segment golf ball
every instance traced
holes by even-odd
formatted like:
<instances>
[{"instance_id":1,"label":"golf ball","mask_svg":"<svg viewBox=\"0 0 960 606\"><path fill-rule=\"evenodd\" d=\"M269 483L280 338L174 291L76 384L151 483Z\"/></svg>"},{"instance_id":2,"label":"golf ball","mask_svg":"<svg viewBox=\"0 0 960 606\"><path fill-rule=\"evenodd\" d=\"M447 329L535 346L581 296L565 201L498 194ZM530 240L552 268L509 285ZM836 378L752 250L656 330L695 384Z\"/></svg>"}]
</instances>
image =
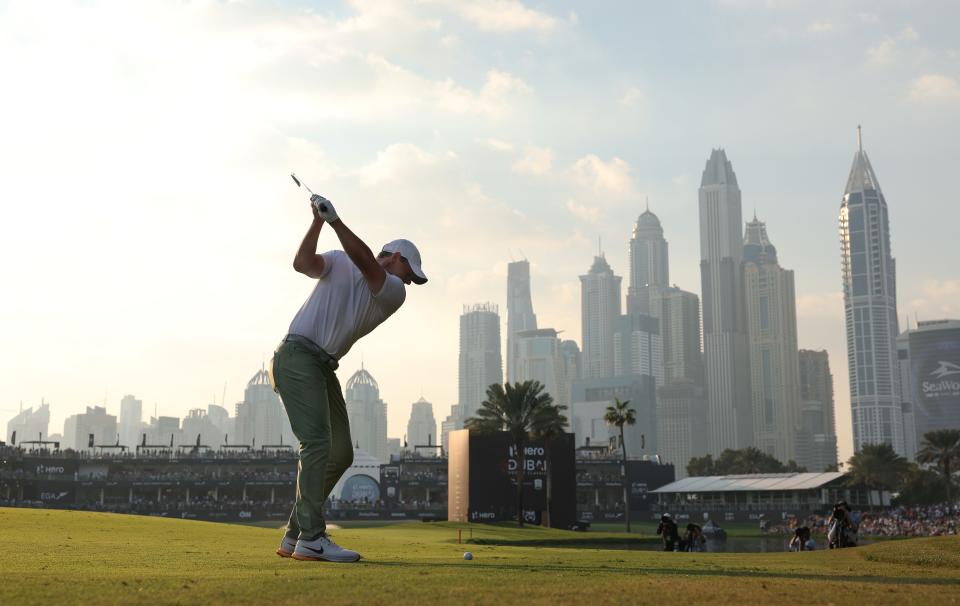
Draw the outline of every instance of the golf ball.
<instances>
[{"instance_id":1,"label":"golf ball","mask_svg":"<svg viewBox=\"0 0 960 606\"><path fill-rule=\"evenodd\" d=\"M470 552L465 552L463 555L464 560L472 560L473 558L473 554Z\"/></svg>"}]
</instances>

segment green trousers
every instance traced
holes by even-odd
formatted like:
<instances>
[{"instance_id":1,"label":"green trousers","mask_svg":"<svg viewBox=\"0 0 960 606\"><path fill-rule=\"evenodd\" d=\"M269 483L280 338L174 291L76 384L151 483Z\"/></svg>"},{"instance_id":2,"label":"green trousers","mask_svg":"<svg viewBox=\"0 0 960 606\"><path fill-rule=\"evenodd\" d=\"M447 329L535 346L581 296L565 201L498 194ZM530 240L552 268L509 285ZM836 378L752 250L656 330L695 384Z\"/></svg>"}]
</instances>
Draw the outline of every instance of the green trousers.
<instances>
[{"instance_id":1,"label":"green trousers","mask_svg":"<svg viewBox=\"0 0 960 606\"><path fill-rule=\"evenodd\" d=\"M285 342L275 351L271 366L274 386L284 405L294 434L299 442L299 458L295 501L287 527L288 536L311 540L326 531L323 506L336 483L353 462L353 455L348 416L340 385L335 373L324 361L323 357L297 342Z\"/></svg>"}]
</instances>

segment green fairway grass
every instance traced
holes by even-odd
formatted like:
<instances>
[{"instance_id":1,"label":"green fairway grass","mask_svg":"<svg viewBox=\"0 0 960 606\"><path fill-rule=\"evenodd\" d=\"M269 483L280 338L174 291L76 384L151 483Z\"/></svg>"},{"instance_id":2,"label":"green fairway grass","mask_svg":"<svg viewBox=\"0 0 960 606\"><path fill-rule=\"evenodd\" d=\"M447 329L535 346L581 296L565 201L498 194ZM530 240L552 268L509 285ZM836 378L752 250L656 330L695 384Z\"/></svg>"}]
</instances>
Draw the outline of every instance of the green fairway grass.
<instances>
[{"instance_id":1,"label":"green fairway grass","mask_svg":"<svg viewBox=\"0 0 960 606\"><path fill-rule=\"evenodd\" d=\"M297 562L273 554L282 533L277 529L114 514L0 508L0 605L55 604L436 604L568 604L647 604L739 603L748 606L771 603L943 604L960 602L960 538L946 537L885 542L861 548L791 554L693 554L590 547L583 540L611 541L643 540L643 536L593 532L581 533L504 525L400 524L368 528L345 528L336 532L333 539L364 554L360 564ZM467 541L472 530L472 543L457 544L458 529ZM462 560L465 550L473 551L474 561Z\"/></svg>"}]
</instances>

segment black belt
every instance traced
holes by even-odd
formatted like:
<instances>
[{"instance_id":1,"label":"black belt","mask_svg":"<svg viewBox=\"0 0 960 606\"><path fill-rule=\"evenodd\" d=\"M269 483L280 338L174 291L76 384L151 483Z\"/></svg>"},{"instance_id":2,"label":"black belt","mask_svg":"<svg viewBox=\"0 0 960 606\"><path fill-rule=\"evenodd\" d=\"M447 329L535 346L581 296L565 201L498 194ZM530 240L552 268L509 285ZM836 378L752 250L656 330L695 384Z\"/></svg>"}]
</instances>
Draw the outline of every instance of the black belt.
<instances>
[{"instance_id":1,"label":"black belt","mask_svg":"<svg viewBox=\"0 0 960 606\"><path fill-rule=\"evenodd\" d=\"M294 342L300 344L312 352L321 356L325 364L334 371L338 369L339 364L337 360L322 348L318 345L308 338L297 334L289 334L284 337L283 342Z\"/></svg>"}]
</instances>

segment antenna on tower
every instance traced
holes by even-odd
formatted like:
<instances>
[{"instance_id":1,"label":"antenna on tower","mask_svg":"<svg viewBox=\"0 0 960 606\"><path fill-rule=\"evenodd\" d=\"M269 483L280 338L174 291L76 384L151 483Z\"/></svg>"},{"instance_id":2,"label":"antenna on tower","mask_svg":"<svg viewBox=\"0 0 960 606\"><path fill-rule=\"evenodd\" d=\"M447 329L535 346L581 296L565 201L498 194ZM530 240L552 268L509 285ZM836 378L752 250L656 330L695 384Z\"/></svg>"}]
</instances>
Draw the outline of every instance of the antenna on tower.
<instances>
[{"instance_id":1,"label":"antenna on tower","mask_svg":"<svg viewBox=\"0 0 960 606\"><path fill-rule=\"evenodd\" d=\"M645 196L646 206L646 212L648 212L650 211L649 202L649 196Z\"/></svg>"},{"instance_id":2,"label":"antenna on tower","mask_svg":"<svg viewBox=\"0 0 960 606\"><path fill-rule=\"evenodd\" d=\"M602 235L598 235L598 256L603 256L602 247Z\"/></svg>"},{"instance_id":3,"label":"antenna on tower","mask_svg":"<svg viewBox=\"0 0 960 606\"><path fill-rule=\"evenodd\" d=\"M226 409L225 400L225 394L227 386L227 382L226 381L224 382L223 393L221 402L221 406Z\"/></svg>"},{"instance_id":4,"label":"antenna on tower","mask_svg":"<svg viewBox=\"0 0 960 606\"><path fill-rule=\"evenodd\" d=\"M857 137L858 151L861 152L863 151L862 146L862 138L861 125L858 124L857 129Z\"/></svg>"}]
</instances>

